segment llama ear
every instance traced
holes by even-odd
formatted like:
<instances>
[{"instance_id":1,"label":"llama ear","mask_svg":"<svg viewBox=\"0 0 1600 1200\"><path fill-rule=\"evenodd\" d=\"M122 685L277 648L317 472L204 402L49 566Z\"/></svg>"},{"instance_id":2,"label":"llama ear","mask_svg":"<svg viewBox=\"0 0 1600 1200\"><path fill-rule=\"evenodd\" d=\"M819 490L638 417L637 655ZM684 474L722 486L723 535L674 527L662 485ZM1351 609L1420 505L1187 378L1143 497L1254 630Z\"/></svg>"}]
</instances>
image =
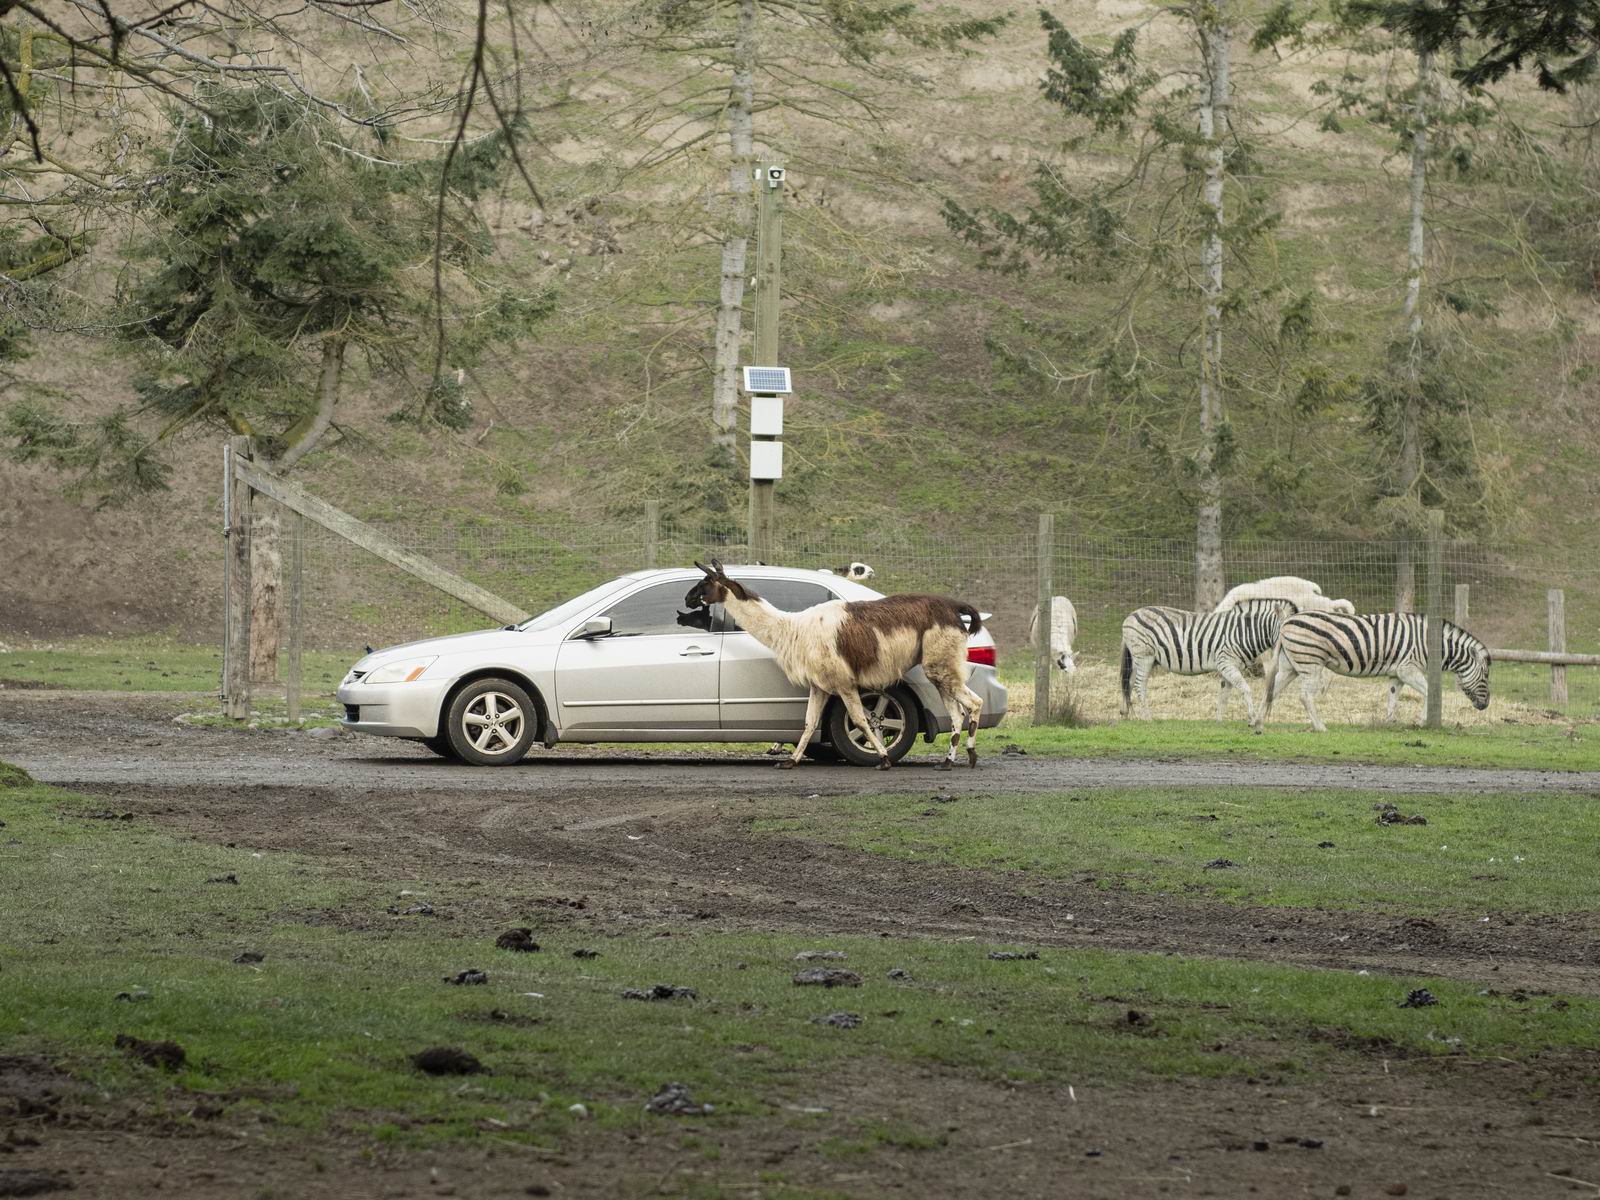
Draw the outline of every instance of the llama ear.
<instances>
[{"instance_id":1,"label":"llama ear","mask_svg":"<svg viewBox=\"0 0 1600 1200\"><path fill-rule=\"evenodd\" d=\"M714 569L715 576L725 577L725 572L720 560L713 558L711 564Z\"/></svg>"},{"instance_id":2,"label":"llama ear","mask_svg":"<svg viewBox=\"0 0 1600 1200\"><path fill-rule=\"evenodd\" d=\"M698 561L694 561L693 565L704 573L709 577L714 577L715 573L712 569L706 566Z\"/></svg>"}]
</instances>

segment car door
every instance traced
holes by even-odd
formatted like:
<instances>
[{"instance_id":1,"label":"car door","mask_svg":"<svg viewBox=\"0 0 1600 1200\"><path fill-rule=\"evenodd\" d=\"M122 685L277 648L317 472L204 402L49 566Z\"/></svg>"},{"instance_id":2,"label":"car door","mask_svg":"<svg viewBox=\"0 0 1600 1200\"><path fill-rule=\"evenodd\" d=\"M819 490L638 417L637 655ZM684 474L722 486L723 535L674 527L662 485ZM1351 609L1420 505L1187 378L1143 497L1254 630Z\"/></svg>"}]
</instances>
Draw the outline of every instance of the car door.
<instances>
[{"instance_id":1,"label":"car door","mask_svg":"<svg viewBox=\"0 0 1600 1200\"><path fill-rule=\"evenodd\" d=\"M718 729L719 658L723 635L680 624L677 618L691 579L653 584L623 597L595 615L611 618L612 632L592 638L567 637L557 653L556 688L562 737L590 738L603 733L633 738L642 732L681 737L694 731L709 732Z\"/></svg>"},{"instance_id":2,"label":"car door","mask_svg":"<svg viewBox=\"0 0 1600 1200\"><path fill-rule=\"evenodd\" d=\"M723 730L764 731L774 737L798 734L804 725L808 691L789 682L770 651L723 613L718 627L724 630L721 660L721 723ZM827 586L809 581L733 576L779 609L795 612L838 598Z\"/></svg>"}]
</instances>

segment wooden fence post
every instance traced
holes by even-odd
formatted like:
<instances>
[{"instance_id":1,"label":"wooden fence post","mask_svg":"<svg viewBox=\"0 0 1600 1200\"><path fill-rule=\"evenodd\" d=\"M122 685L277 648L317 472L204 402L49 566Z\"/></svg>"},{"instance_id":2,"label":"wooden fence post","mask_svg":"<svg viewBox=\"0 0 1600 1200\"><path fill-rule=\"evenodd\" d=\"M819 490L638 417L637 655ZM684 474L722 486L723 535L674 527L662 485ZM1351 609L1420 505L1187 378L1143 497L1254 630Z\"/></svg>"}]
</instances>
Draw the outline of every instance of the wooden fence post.
<instances>
[{"instance_id":1,"label":"wooden fence post","mask_svg":"<svg viewBox=\"0 0 1600 1200\"><path fill-rule=\"evenodd\" d=\"M1053 592L1052 572L1054 543L1053 526L1053 513L1041 513L1039 517L1037 551L1037 572L1038 614L1036 623L1034 725L1040 726L1050 723L1051 717L1050 627Z\"/></svg>"},{"instance_id":2,"label":"wooden fence post","mask_svg":"<svg viewBox=\"0 0 1600 1200\"><path fill-rule=\"evenodd\" d=\"M1456 625L1464 629L1468 628L1470 607L1470 585L1458 582L1455 586L1454 615L1453 620Z\"/></svg>"},{"instance_id":3,"label":"wooden fence post","mask_svg":"<svg viewBox=\"0 0 1600 1200\"><path fill-rule=\"evenodd\" d=\"M1560 589L1549 589L1547 593L1548 611L1548 647L1551 653L1564 653L1566 649L1564 610L1564 591ZM1565 706L1568 702L1568 691L1565 665L1552 664L1551 669L1551 706Z\"/></svg>"},{"instance_id":4,"label":"wooden fence post","mask_svg":"<svg viewBox=\"0 0 1600 1200\"><path fill-rule=\"evenodd\" d=\"M228 679L225 712L230 718L242 720L249 717L251 709L251 614L252 601L250 526L251 488L240 479L237 473L241 458L248 457L250 444L249 437L230 438L230 467L234 473L230 479L229 548L229 584L232 631L228 640Z\"/></svg>"},{"instance_id":5,"label":"wooden fence post","mask_svg":"<svg viewBox=\"0 0 1600 1200\"><path fill-rule=\"evenodd\" d=\"M290 633L287 670L286 699L287 717L290 724L297 724L300 717L302 645L303 639L303 613L302 594L304 547L304 516L291 510L291 557L289 611Z\"/></svg>"},{"instance_id":6,"label":"wooden fence post","mask_svg":"<svg viewBox=\"0 0 1600 1200\"><path fill-rule=\"evenodd\" d=\"M1427 587L1425 611L1427 673L1426 728L1438 730L1442 723L1443 600L1442 593L1444 511L1436 508L1427 512Z\"/></svg>"},{"instance_id":7,"label":"wooden fence post","mask_svg":"<svg viewBox=\"0 0 1600 1200\"><path fill-rule=\"evenodd\" d=\"M222 583L223 630L222 635L222 668L219 690L220 698L226 703L229 694L230 676L230 647L233 624L231 601L232 550L232 520L231 497L233 474L233 446L231 439L224 441L223 452L224 474L222 497L224 548Z\"/></svg>"},{"instance_id":8,"label":"wooden fence post","mask_svg":"<svg viewBox=\"0 0 1600 1200\"><path fill-rule=\"evenodd\" d=\"M646 569L656 569L658 564L660 521L660 503L656 500L646 500L644 510L644 564Z\"/></svg>"}]
</instances>

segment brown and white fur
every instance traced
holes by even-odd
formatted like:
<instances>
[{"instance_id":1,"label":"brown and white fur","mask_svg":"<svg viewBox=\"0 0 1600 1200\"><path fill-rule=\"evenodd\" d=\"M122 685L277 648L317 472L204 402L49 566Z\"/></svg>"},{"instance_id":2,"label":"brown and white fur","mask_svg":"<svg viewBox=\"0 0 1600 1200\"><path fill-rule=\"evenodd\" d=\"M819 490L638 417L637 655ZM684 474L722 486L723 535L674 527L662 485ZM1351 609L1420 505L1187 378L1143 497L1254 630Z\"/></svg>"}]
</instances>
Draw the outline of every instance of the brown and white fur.
<instances>
[{"instance_id":1,"label":"brown and white fur","mask_svg":"<svg viewBox=\"0 0 1600 1200\"><path fill-rule=\"evenodd\" d=\"M902 595L867 601L827 601L794 614L781 611L726 574L715 559L710 567L695 563L706 575L686 596L687 607L722 604L741 627L772 651L789 681L809 689L805 728L792 756L776 764L782 769L797 766L815 732L829 696L839 696L850 719L863 731L880 758L879 770L892 766L887 750L865 713L859 690L881 690L892 686L919 664L943 700L952 721L950 748L939 769L953 767L962 728L966 724L969 766L976 767L975 737L983 699L966 685L968 636L981 628L981 617L973 606L940 596Z\"/></svg>"}]
</instances>

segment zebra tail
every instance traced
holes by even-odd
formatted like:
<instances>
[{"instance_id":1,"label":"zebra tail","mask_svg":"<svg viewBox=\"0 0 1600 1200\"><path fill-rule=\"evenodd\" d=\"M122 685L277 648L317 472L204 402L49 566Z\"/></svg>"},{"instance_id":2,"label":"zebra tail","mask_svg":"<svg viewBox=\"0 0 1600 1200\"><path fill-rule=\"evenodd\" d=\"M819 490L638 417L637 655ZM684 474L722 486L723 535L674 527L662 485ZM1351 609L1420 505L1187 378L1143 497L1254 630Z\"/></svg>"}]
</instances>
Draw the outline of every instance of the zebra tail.
<instances>
[{"instance_id":1,"label":"zebra tail","mask_svg":"<svg viewBox=\"0 0 1600 1200\"><path fill-rule=\"evenodd\" d=\"M1120 672L1122 700L1121 712L1125 717L1131 708L1131 692L1132 660L1131 651L1125 642L1122 647Z\"/></svg>"}]
</instances>

